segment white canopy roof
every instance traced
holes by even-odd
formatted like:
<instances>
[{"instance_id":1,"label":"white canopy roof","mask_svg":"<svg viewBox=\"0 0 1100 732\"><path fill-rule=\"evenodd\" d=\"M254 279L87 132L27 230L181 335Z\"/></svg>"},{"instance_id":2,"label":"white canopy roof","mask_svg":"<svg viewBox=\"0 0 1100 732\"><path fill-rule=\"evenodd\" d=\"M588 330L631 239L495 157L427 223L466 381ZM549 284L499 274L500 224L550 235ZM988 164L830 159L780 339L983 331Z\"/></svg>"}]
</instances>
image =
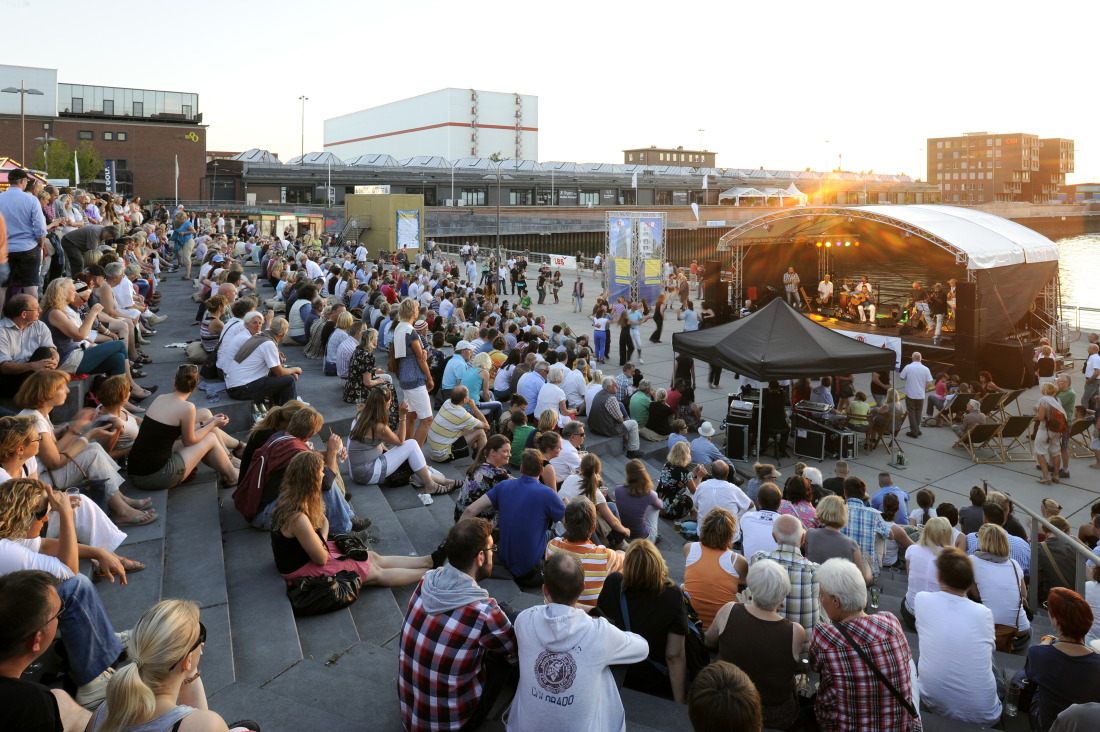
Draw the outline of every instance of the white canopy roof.
<instances>
[{"instance_id":1,"label":"white canopy roof","mask_svg":"<svg viewBox=\"0 0 1100 732\"><path fill-rule=\"evenodd\" d=\"M973 209L939 205L872 205L856 207L856 209L882 215L921 229L942 239L966 253L968 260L967 269L988 269L1016 264L1058 261L1058 246L1047 237L1010 220Z\"/></svg>"},{"instance_id":2,"label":"white canopy roof","mask_svg":"<svg viewBox=\"0 0 1100 732\"><path fill-rule=\"evenodd\" d=\"M755 188L747 187L734 187L722 192L719 197L720 199L737 198L766 198L767 194Z\"/></svg>"}]
</instances>

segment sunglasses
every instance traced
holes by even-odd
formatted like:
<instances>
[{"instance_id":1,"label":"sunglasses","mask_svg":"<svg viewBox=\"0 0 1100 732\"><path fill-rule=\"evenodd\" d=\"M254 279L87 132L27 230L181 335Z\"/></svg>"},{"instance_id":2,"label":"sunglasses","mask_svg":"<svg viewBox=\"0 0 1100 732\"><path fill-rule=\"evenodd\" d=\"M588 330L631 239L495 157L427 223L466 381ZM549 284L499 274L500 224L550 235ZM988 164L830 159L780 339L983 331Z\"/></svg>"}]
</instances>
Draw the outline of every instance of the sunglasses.
<instances>
[{"instance_id":1,"label":"sunglasses","mask_svg":"<svg viewBox=\"0 0 1100 732\"><path fill-rule=\"evenodd\" d=\"M199 626L199 635L196 641L193 645L180 661L173 665L173 668L181 663L201 645L206 642L207 630L204 624L200 621Z\"/></svg>"},{"instance_id":2,"label":"sunglasses","mask_svg":"<svg viewBox=\"0 0 1100 732\"><path fill-rule=\"evenodd\" d=\"M48 503L40 509L36 510L34 514L34 520L39 521L46 517L50 510L50 507Z\"/></svg>"},{"instance_id":3,"label":"sunglasses","mask_svg":"<svg viewBox=\"0 0 1100 732\"><path fill-rule=\"evenodd\" d=\"M41 627L24 638L24 642L31 639L39 632L40 632L50 624L55 621L59 621L63 616L66 610L66 606L64 602L62 602L61 606L56 615L52 617Z\"/></svg>"}]
</instances>

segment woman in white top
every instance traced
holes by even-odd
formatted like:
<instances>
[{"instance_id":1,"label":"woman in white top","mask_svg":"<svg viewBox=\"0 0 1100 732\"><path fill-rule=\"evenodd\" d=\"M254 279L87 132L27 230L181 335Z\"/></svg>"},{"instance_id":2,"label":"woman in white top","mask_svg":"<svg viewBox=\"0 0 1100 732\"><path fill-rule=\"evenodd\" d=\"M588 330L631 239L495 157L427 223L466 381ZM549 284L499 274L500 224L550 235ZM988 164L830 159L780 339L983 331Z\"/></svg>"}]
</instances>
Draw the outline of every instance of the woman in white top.
<instances>
[{"instance_id":1,"label":"woman in white top","mask_svg":"<svg viewBox=\"0 0 1100 732\"><path fill-rule=\"evenodd\" d=\"M104 381L100 386L96 395L100 402L100 406L96 408L94 424L111 424L115 427L111 435L101 439L100 443L112 458L116 460L124 459L128 455L139 432L141 421L125 409L130 394L131 388L124 376L113 376Z\"/></svg>"},{"instance_id":2,"label":"woman in white top","mask_svg":"<svg viewBox=\"0 0 1100 732\"><path fill-rule=\"evenodd\" d=\"M611 537L610 531L618 532L625 539L630 539L630 530L620 522L615 504L607 502L601 473L602 465L598 456L592 453L586 453L582 459L579 471L567 476L557 494L566 502L578 496L584 496L596 506L597 516L596 532L600 535L601 543L614 548L616 543ZM560 521L555 524L555 532L560 536L564 535L564 527Z\"/></svg>"},{"instance_id":3,"label":"woman in white top","mask_svg":"<svg viewBox=\"0 0 1100 732\"><path fill-rule=\"evenodd\" d=\"M1060 413L1062 422L1068 424L1064 409L1056 397L1059 388L1053 383L1048 382L1041 385L1042 396L1035 407L1038 426L1034 441L1034 452L1042 472L1042 478L1036 482L1043 484L1060 483L1059 474L1061 466L1061 433L1048 430L1047 422L1054 419L1054 412Z\"/></svg>"},{"instance_id":4,"label":"woman in white top","mask_svg":"<svg viewBox=\"0 0 1100 732\"><path fill-rule=\"evenodd\" d=\"M905 557L908 576L908 589L900 610L901 619L915 633L915 613L916 593L921 592L935 592L940 590L938 575L935 562L942 548L952 545L952 530L947 518L933 517L926 522L920 540L906 550Z\"/></svg>"},{"instance_id":5,"label":"woman in white top","mask_svg":"<svg viewBox=\"0 0 1100 732\"><path fill-rule=\"evenodd\" d=\"M1092 626L1086 637L1085 642L1090 644L1096 641L1100 641L1100 565L1096 565L1091 568L1091 575L1092 579L1086 582L1085 593L1085 598L1092 610L1094 618Z\"/></svg>"},{"instance_id":6,"label":"woman in white top","mask_svg":"<svg viewBox=\"0 0 1100 732\"><path fill-rule=\"evenodd\" d=\"M993 612L994 624L1017 628L1014 647L1018 649L1026 646L1031 635L1030 624L1022 606L1027 594L1022 568L1009 556L1010 548L1007 534L1001 526L987 523L982 526L978 533L978 550L971 555L975 578L975 584L970 594L980 596L981 603Z\"/></svg>"},{"instance_id":7,"label":"woman in white top","mask_svg":"<svg viewBox=\"0 0 1100 732\"><path fill-rule=\"evenodd\" d=\"M502 402L506 401L510 398L512 391L512 379L514 375L515 369L522 361L523 353L517 348L510 351L506 360L497 370L494 380L492 390L495 400Z\"/></svg>"},{"instance_id":8,"label":"woman in white top","mask_svg":"<svg viewBox=\"0 0 1100 732\"><path fill-rule=\"evenodd\" d=\"M562 428L576 415L576 410L568 407L565 392L560 386L564 379L565 372L563 368L554 365L549 371L547 381L540 389L534 413L540 415L547 410L555 410L558 414L558 429Z\"/></svg>"},{"instance_id":9,"label":"woman in white top","mask_svg":"<svg viewBox=\"0 0 1100 732\"><path fill-rule=\"evenodd\" d=\"M156 511L149 507L152 501L131 499L123 495L119 489L124 480L118 471L118 466L96 440L110 436L114 428L111 424L86 430L95 415L91 409L82 410L66 428L55 428L48 419L52 409L64 403L69 393L67 373L55 370L43 370L33 374L24 382L16 396L16 404L23 408L19 416L34 416L41 439L39 446L39 461L45 469L45 477L57 488L62 489L79 484L87 479L100 479L105 481L105 490L113 520L121 526L136 526L149 523L157 518Z\"/></svg>"}]
</instances>

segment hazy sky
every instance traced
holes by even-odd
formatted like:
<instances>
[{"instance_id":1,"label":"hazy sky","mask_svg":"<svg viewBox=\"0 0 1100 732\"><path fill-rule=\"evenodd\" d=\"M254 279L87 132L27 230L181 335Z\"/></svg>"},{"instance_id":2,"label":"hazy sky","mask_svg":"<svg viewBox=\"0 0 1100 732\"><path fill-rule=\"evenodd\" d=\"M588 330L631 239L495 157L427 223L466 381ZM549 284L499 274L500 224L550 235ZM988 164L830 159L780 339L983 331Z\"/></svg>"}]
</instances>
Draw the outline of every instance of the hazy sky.
<instances>
[{"instance_id":1,"label":"hazy sky","mask_svg":"<svg viewBox=\"0 0 1100 732\"><path fill-rule=\"evenodd\" d=\"M982 130L1073 138L1078 149L1072 183L1100 179L1099 97L1093 89L1097 3L887 2L806 3L789 0L771 3L569 2L338 2L333 0L163 3L120 0L79 13L79 22L61 22L55 2L0 0L0 14L9 40L25 35L35 38L15 54L11 45L0 49L0 63L56 67L61 82L198 92L210 150L270 149L286 161L300 150L301 94L306 96L305 151L321 151L323 119L449 86L538 95L541 161L620 162L622 148L651 145L695 147L702 127L704 147L718 152L719 167L793 169L835 167L841 153L845 170L919 174L926 138Z\"/></svg>"}]
</instances>

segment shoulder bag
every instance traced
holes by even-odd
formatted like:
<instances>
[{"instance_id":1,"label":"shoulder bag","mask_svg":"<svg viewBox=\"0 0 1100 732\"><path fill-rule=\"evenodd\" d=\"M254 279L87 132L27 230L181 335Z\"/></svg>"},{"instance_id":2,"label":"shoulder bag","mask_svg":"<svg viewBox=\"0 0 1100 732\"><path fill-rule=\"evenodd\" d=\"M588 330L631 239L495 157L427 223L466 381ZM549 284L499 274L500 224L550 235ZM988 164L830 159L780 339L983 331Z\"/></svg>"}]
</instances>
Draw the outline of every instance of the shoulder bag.
<instances>
[{"instance_id":1,"label":"shoulder bag","mask_svg":"<svg viewBox=\"0 0 1100 732\"><path fill-rule=\"evenodd\" d=\"M1007 653L1012 653L1015 639L1019 633L1018 624L1019 615L1023 608L1023 600L1021 596L1015 618L1016 622L1014 626L1010 626L1006 624L994 624L995 636L995 650ZM1015 563L1010 558L1008 561L1011 565L1013 569L1015 580L1015 587L1018 595L1019 589L1019 578Z\"/></svg>"},{"instance_id":2,"label":"shoulder bag","mask_svg":"<svg viewBox=\"0 0 1100 732\"><path fill-rule=\"evenodd\" d=\"M361 579L358 573L348 570L342 570L333 575L295 578L287 581L287 596L295 616L300 617L330 613L349 606L356 601L361 585Z\"/></svg>"},{"instance_id":3,"label":"shoulder bag","mask_svg":"<svg viewBox=\"0 0 1100 732\"><path fill-rule=\"evenodd\" d=\"M907 699L900 692L885 676L879 669L867 653L856 643L842 623L836 623L835 626L849 645L860 657L877 678L914 719L919 719L919 715L913 704Z\"/></svg>"},{"instance_id":4,"label":"shoulder bag","mask_svg":"<svg viewBox=\"0 0 1100 732\"><path fill-rule=\"evenodd\" d=\"M77 488L81 494L86 495L99 506L105 514L109 514L106 492L106 479L90 479L80 465L70 457L70 461L80 472L84 480L71 487ZM51 470L47 468L52 487L59 490L66 490L66 488L59 488Z\"/></svg>"}]
</instances>

